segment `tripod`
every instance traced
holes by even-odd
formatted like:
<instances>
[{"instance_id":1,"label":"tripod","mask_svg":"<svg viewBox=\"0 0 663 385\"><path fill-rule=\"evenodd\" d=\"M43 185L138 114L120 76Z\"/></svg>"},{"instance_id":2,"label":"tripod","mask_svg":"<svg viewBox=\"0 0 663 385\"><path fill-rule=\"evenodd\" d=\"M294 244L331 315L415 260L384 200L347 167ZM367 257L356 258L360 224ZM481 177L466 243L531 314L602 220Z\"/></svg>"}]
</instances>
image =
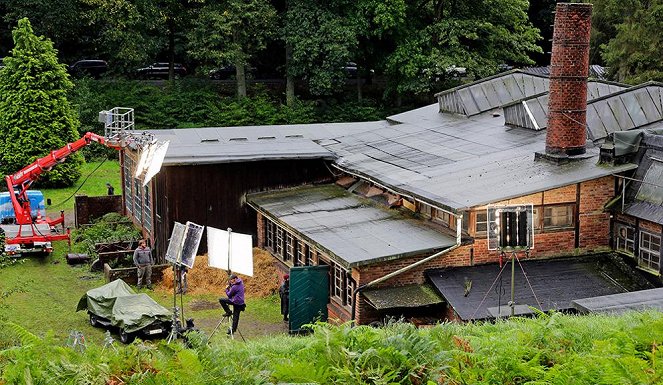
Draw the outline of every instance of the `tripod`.
<instances>
[{"instance_id":1,"label":"tripod","mask_svg":"<svg viewBox=\"0 0 663 385\"><path fill-rule=\"evenodd\" d=\"M171 321L171 330L169 335L167 339L167 343L169 343L178 337L182 331L182 324L180 320L184 318L183 305L183 301L182 294L183 296L181 271L182 267L176 262L173 266L174 273L173 292L173 311ZM181 307L177 307L177 294L180 294L180 301ZM182 309L182 318L180 318L180 309ZM180 288L179 293L178 292L178 287Z\"/></svg>"},{"instance_id":2,"label":"tripod","mask_svg":"<svg viewBox=\"0 0 663 385\"><path fill-rule=\"evenodd\" d=\"M208 343L217 331L221 325L225 322L228 324L228 330L230 331L229 335L231 339L234 339L234 336L235 332L233 332L232 327L232 315L224 314L223 314L221 318L207 340ZM243 336L239 330L236 331L245 343L245 340ZM240 310L236 310L234 311L238 311Z\"/></svg>"}]
</instances>

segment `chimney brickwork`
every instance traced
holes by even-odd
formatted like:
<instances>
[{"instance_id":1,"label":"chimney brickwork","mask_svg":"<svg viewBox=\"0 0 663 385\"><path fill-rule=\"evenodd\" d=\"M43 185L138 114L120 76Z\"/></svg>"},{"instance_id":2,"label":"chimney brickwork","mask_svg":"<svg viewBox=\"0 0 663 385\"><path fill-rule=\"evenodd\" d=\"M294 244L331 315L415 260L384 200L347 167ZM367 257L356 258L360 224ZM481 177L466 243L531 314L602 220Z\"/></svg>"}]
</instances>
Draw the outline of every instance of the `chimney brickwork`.
<instances>
[{"instance_id":1,"label":"chimney brickwork","mask_svg":"<svg viewBox=\"0 0 663 385\"><path fill-rule=\"evenodd\" d=\"M589 73L589 47L591 23L592 4L576 3L557 3L554 25L549 91L548 122L546 138L546 154L552 156L570 156L585 154L586 132L587 80Z\"/></svg>"}]
</instances>

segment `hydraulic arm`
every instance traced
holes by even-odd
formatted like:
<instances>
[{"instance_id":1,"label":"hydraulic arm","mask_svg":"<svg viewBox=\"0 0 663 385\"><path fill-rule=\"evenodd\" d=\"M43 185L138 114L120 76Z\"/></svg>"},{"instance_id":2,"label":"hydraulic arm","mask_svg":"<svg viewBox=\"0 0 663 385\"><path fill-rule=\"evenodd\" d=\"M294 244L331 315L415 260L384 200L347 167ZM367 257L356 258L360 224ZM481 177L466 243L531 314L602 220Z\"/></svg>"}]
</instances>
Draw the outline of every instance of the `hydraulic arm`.
<instances>
[{"instance_id":1,"label":"hydraulic arm","mask_svg":"<svg viewBox=\"0 0 663 385\"><path fill-rule=\"evenodd\" d=\"M43 172L49 171L54 166L65 161L68 156L86 146L94 142L120 150L120 146L110 142L104 137L88 131L83 137L57 150L53 151L48 155L39 159L12 175L7 175L5 178L14 211L17 225L29 225L33 223L31 213L30 202L27 195L27 191ZM62 222L62 217L48 223L54 225ZM14 194L10 194L13 190Z\"/></svg>"}]
</instances>

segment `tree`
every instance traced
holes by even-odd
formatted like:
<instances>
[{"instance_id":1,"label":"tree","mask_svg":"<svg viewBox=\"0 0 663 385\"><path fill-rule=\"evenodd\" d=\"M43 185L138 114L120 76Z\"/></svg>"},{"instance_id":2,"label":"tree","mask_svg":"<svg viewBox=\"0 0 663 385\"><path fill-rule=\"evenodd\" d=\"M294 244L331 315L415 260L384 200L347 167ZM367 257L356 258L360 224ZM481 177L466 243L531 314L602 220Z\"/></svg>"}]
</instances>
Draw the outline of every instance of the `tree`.
<instances>
[{"instance_id":1,"label":"tree","mask_svg":"<svg viewBox=\"0 0 663 385\"><path fill-rule=\"evenodd\" d=\"M348 12L344 5L351 2L343 0L328 2L323 2L304 0L289 0L284 31L286 45L290 48L287 73L294 78L304 79L312 95L328 95L344 83L343 65L352 59L352 54L357 46L357 33L353 18L347 16Z\"/></svg>"},{"instance_id":2,"label":"tree","mask_svg":"<svg viewBox=\"0 0 663 385\"><path fill-rule=\"evenodd\" d=\"M468 76L478 78L490 75L496 72L499 64L506 63L518 65L533 64L528 54L542 51L536 43L540 38L538 30L532 26L527 17L528 2L524 0L470 0L461 2L453 0L429 0L414 4L409 4L407 12L408 23L405 30L399 34L395 49L386 61L386 73L390 79L390 90L400 94L411 92L416 93L424 93L431 92L438 82L451 81L455 67L466 67Z\"/></svg>"},{"instance_id":3,"label":"tree","mask_svg":"<svg viewBox=\"0 0 663 385\"><path fill-rule=\"evenodd\" d=\"M166 25L167 17L163 15L160 4L152 0L118 0L114 1L98 0L80 0L90 8L85 14L81 23L97 32L94 38L93 45L98 49L102 57L109 58L110 66L115 72L130 73L138 67L153 61L155 57L164 47L168 47L169 35Z\"/></svg>"},{"instance_id":4,"label":"tree","mask_svg":"<svg viewBox=\"0 0 663 385\"><path fill-rule=\"evenodd\" d=\"M67 93L73 86L66 72L64 65L58 62L56 51L49 40L35 35L28 19L24 18L18 22L18 26L13 32L14 47L10 56L4 59L5 66L0 72L0 172L7 174L14 173L37 159L79 138L78 128L80 124L74 111L66 97ZM84 159L78 154L74 154L48 173L44 173L40 184L47 186L71 186L80 176L80 166Z\"/></svg>"},{"instance_id":5,"label":"tree","mask_svg":"<svg viewBox=\"0 0 663 385\"><path fill-rule=\"evenodd\" d=\"M614 19L624 17L616 26L614 36L609 37L608 41L600 46L602 57L609 68L610 76L619 81L636 84L650 80L663 81L663 64L660 59L663 42L663 0L653 0L651 1L631 1L629 9L624 9L622 4L613 3L606 1L601 2L598 16ZM610 31L606 31L604 41Z\"/></svg>"},{"instance_id":6,"label":"tree","mask_svg":"<svg viewBox=\"0 0 663 385\"><path fill-rule=\"evenodd\" d=\"M251 59L259 50L264 49L268 38L276 32L274 28L276 12L273 6L267 0L226 0L218 2L207 2L199 11L197 17L192 21L193 27L188 35L189 41L189 52L192 56L209 64L220 66L231 64L235 66L238 96L243 97L247 96L246 79L246 67Z\"/></svg>"},{"instance_id":7,"label":"tree","mask_svg":"<svg viewBox=\"0 0 663 385\"><path fill-rule=\"evenodd\" d=\"M91 53L94 49L90 44L95 33L94 29L86 28L85 24L81 22L81 18L87 7L81 0L3 0L0 11L6 25L14 25L22 18L29 17L32 21L32 25L36 34L46 36L51 40L63 59L74 61L83 58L85 54Z\"/></svg>"}]
</instances>

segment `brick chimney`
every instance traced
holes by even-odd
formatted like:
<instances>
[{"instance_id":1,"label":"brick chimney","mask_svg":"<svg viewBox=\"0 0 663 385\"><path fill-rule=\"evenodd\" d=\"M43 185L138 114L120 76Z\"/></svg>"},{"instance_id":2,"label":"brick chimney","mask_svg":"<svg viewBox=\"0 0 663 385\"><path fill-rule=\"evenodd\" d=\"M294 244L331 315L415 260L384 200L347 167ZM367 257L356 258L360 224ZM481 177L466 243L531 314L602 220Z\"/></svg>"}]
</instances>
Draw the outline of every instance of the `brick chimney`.
<instances>
[{"instance_id":1,"label":"brick chimney","mask_svg":"<svg viewBox=\"0 0 663 385\"><path fill-rule=\"evenodd\" d=\"M564 158L585 153L586 133L587 81L589 70L589 47L591 23L592 4L580 3L557 3L554 25L549 90L548 123L546 137L546 156L554 158Z\"/></svg>"}]
</instances>

